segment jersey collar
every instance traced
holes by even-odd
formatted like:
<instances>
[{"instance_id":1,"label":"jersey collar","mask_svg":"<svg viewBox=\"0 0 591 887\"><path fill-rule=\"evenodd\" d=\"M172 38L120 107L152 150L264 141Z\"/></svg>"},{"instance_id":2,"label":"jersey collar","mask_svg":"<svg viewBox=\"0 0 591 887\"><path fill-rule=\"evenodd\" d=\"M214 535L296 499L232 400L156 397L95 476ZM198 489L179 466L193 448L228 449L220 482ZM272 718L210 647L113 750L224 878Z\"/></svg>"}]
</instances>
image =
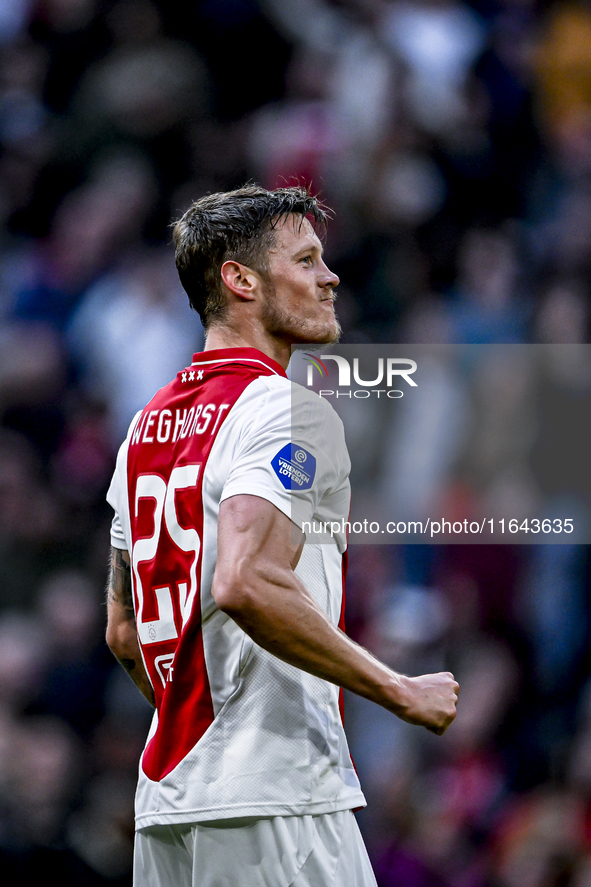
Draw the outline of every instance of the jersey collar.
<instances>
[{"instance_id":1,"label":"jersey collar","mask_svg":"<svg viewBox=\"0 0 591 887\"><path fill-rule=\"evenodd\" d=\"M267 355L255 348L239 347L234 348L219 349L196 353L193 356L192 366L219 363L229 363L234 362L255 366L264 366L275 374L287 378L287 374L281 365Z\"/></svg>"}]
</instances>

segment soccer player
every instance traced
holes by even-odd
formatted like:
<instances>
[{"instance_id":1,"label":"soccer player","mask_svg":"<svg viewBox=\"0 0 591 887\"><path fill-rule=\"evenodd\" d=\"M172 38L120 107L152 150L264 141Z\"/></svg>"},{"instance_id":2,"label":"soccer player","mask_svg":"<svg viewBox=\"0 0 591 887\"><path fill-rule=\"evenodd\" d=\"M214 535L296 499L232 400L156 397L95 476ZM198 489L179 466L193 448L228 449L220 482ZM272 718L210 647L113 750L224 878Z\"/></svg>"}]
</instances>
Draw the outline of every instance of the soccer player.
<instances>
[{"instance_id":1,"label":"soccer player","mask_svg":"<svg viewBox=\"0 0 591 887\"><path fill-rule=\"evenodd\" d=\"M206 348L135 417L119 454L108 498L114 509L107 637L110 648L156 710L140 766L136 802L135 887L367 887L376 883L352 810L365 804L343 732L339 687L367 697L407 721L441 734L455 718L458 686L450 673L408 677L394 672L343 633L343 588L346 539L341 535L306 540L300 528L305 521L346 522L349 512L349 461L340 420L328 402L286 379L292 344L336 343L340 331L334 308L336 277L324 263L321 238L326 222L325 208L304 188L271 190L249 185L231 192L208 195L195 202L174 226L177 268L191 305L200 313L206 332Z\"/></svg>"}]
</instances>

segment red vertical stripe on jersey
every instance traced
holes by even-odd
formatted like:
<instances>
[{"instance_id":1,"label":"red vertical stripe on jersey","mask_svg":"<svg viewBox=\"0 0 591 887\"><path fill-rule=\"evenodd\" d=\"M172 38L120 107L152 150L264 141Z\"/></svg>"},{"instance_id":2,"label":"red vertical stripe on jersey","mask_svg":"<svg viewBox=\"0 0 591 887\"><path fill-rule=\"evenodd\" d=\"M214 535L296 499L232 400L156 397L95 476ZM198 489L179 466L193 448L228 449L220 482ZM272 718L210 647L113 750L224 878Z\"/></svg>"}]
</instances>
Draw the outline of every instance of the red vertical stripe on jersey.
<instances>
[{"instance_id":1,"label":"red vertical stripe on jersey","mask_svg":"<svg viewBox=\"0 0 591 887\"><path fill-rule=\"evenodd\" d=\"M183 643L179 645L174 661L174 693L164 693L159 710L159 728L147 746L142 759L142 768L150 779L158 781L174 769L199 740L213 721L214 714L205 661L200 615L183 631Z\"/></svg>"},{"instance_id":2,"label":"red vertical stripe on jersey","mask_svg":"<svg viewBox=\"0 0 591 887\"><path fill-rule=\"evenodd\" d=\"M286 375L280 366L254 349L236 349L196 354L194 364L179 373L176 379L157 393L139 419L128 452L128 483L133 549L138 545L137 577L132 568L138 625L142 629L141 650L154 689L159 723L143 754L142 768L150 780L159 781L184 759L213 722L214 712L204 652L201 619L200 578L203 553L203 518L202 485L206 463L220 428L231 409L248 385L261 375ZM184 605L192 586L196 590L191 607ZM137 584L138 578L141 592L141 613Z\"/></svg>"}]
</instances>

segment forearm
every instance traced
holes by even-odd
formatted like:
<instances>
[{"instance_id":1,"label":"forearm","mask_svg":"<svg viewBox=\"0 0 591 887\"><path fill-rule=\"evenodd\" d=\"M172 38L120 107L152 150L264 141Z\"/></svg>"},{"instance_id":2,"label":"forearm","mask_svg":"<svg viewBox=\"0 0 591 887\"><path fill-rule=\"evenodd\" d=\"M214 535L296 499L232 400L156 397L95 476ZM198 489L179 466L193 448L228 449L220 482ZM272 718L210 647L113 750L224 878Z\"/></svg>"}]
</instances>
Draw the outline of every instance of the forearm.
<instances>
[{"instance_id":1,"label":"forearm","mask_svg":"<svg viewBox=\"0 0 591 887\"><path fill-rule=\"evenodd\" d=\"M270 573L259 573L251 578L248 585L243 581L240 594L224 593L214 585L214 593L222 602L222 607L256 643L274 655L299 668L366 698L402 716L407 703L406 677L397 674L337 628L317 604L294 572L277 570Z\"/></svg>"},{"instance_id":2,"label":"forearm","mask_svg":"<svg viewBox=\"0 0 591 887\"><path fill-rule=\"evenodd\" d=\"M218 537L218 558L212 588L213 597L220 609L230 615L255 642L272 654L303 670L377 703L410 723L421 725L438 734L443 733L455 718L458 686L449 672L411 677L397 674L337 628L318 605L294 572L302 550L303 538L293 541L293 527L288 518L271 504L254 496L244 495L225 499L220 510Z\"/></svg>"},{"instance_id":3,"label":"forearm","mask_svg":"<svg viewBox=\"0 0 591 887\"><path fill-rule=\"evenodd\" d=\"M117 625L108 636L108 644L113 654L147 700L154 706L154 692L145 669L138 642L137 633L134 622L124 621L119 621Z\"/></svg>"},{"instance_id":4,"label":"forearm","mask_svg":"<svg viewBox=\"0 0 591 887\"><path fill-rule=\"evenodd\" d=\"M132 602L128 560L123 552L113 549L110 574L106 592L107 614L107 623L106 642L113 654L147 700L154 706L154 692L145 669L139 646Z\"/></svg>"}]
</instances>

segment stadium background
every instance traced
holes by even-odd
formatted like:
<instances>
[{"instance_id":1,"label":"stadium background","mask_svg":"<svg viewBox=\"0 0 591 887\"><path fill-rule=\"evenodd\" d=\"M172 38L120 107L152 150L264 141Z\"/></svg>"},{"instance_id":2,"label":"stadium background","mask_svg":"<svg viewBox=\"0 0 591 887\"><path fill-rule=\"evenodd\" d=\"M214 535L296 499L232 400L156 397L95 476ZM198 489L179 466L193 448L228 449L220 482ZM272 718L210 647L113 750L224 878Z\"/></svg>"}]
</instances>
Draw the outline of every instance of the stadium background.
<instances>
[{"instance_id":1,"label":"stadium background","mask_svg":"<svg viewBox=\"0 0 591 887\"><path fill-rule=\"evenodd\" d=\"M62 887L123 887L130 883L134 778L150 712L103 645L103 597L110 517L104 498L118 444L132 413L202 345L198 317L189 314L172 263L169 222L196 196L254 179L269 187L305 178L335 210L326 257L342 279L339 307L346 342L587 343L590 323L591 217L591 3L524 0L208 0L181 5L140 0L3 0L0 7L0 861L4 884L53 878ZM359 818L382 887L588 887L591 883L591 724L589 558L584 546L356 546L351 552L347 610L350 633L402 671L452 667L462 684L460 714L443 739L411 728L356 699L347 699L348 734L370 805Z\"/></svg>"}]
</instances>

